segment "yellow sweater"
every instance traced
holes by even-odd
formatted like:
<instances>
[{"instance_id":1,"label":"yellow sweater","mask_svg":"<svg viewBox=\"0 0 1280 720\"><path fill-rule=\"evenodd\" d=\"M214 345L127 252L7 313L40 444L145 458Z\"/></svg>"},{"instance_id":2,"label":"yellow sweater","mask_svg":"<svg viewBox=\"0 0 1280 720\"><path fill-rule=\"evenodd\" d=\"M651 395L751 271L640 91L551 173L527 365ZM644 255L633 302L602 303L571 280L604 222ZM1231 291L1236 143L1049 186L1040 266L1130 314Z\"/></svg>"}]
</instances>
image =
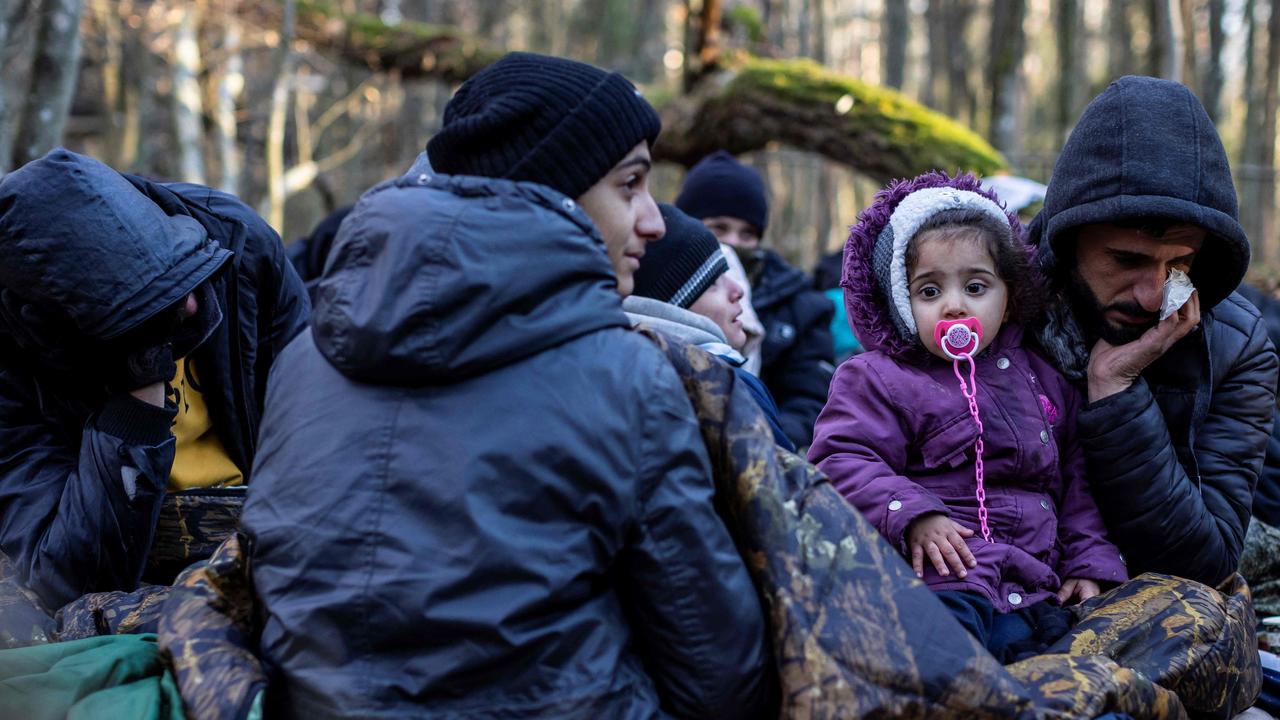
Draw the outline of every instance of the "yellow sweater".
<instances>
[{"instance_id":1,"label":"yellow sweater","mask_svg":"<svg viewBox=\"0 0 1280 720\"><path fill-rule=\"evenodd\" d=\"M178 410L172 430L176 439L176 451L168 486L172 490L243 484L243 475L227 454L213 427L203 396L187 379L187 360L178 360L177 371L171 385L176 390Z\"/></svg>"}]
</instances>

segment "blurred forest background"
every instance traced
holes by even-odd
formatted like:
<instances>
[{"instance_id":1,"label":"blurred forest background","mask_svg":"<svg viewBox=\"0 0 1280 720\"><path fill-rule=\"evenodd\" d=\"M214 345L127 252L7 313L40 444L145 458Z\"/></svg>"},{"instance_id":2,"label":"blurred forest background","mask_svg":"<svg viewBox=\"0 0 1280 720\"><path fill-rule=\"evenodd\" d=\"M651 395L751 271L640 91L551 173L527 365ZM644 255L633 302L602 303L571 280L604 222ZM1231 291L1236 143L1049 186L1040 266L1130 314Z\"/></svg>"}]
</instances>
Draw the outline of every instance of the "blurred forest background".
<instances>
[{"instance_id":1,"label":"blurred forest background","mask_svg":"<svg viewBox=\"0 0 1280 720\"><path fill-rule=\"evenodd\" d=\"M0 0L0 172L12 169L58 144L92 155L123 171L210 184L244 197L291 242L335 207L351 203L370 185L403 171L439 126L443 108L455 86L506 50L529 50L573 57L620 71L636 82L665 115L655 197L671 200L685 166L718 145L743 154L765 173L770 186L772 219L766 239L804 268L842 243L847 227L883 181L934 167L1012 173L1048 182L1057 151L1087 102L1113 78L1134 73L1177 79L1194 89L1217 124L1234 165L1244 224L1254 242L1255 279L1280 278L1280 240L1276 218L1276 147L1280 65L1280 0L530 0Z\"/></svg>"}]
</instances>

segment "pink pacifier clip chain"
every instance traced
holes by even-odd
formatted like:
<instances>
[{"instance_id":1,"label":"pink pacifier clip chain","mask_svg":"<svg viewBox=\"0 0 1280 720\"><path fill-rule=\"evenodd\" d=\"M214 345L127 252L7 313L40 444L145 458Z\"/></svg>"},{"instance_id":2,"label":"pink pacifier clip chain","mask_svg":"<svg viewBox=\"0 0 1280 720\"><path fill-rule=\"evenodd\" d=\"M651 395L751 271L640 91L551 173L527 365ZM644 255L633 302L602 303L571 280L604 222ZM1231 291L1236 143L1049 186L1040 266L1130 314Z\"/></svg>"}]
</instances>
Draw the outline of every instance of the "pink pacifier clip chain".
<instances>
[{"instance_id":1,"label":"pink pacifier clip chain","mask_svg":"<svg viewBox=\"0 0 1280 720\"><path fill-rule=\"evenodd\" d=\"M983 441L984 427L980 417L976 396L976 364L972 356L980 344L981 325L977 318L971 317L960 320L941 320L935 327L935 340L942 352L953 360L953 370L960 384L962 394L966 398L969 410L978 430L978 436L975 445L975 472L979 522L983 540L992 543L985 500L984 469L983 459L984 445ZM960 368L961 360L967 361L969 368L969 377L967 382Z\"/></svg>"},{"instance_id":2,"label":"pink pacifier clip chain","mask_svg":"<svg viewBox=\"0 0 1280 720\"><path fill-rule=\"evenodd\" d=\"M961 387L962 392L968 403L969 410L978 430L978 437L975 443L975 464L976 494L980 527L983 539L988 542L992 542L988 519L988 511L985 505L984 467L983 460L984 445L983 440L984 427L980 417L976 399L976 365L971 355L965 352L962 356L969 364L969 382L966 383L960 369L961 358L953 359L953 369Z\"/></svg>"}]
</instances>

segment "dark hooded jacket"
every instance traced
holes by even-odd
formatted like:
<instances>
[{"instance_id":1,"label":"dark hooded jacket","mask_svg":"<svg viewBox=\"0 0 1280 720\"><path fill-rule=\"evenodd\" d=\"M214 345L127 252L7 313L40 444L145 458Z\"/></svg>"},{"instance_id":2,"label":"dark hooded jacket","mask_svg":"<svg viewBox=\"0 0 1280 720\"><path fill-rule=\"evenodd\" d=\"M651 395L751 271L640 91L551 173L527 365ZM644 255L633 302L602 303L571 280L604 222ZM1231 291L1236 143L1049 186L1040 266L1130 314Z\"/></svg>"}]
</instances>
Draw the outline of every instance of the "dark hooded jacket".
<instances>
[{"instance_id":1,"label":"dark hooded jacket","mask_svg":"<svg viewBox=\"0 0 1280 720\"><path fill-rule=\"evenodd\" d=\"M775 251L763 250L750 274L752 285L752 304L765 329L760 377L773 395L779 407L783 429L797 447L807 447L812 440L814 423L827 398L828 387L834 368L834 347L830 327L834 311L830 301L820 292L813 289L811 282L804 272L788 264Z\"/></svg>"},{"instance_id":2,"label":"dark hooded jacket","mask_svg":"<svg viewBox=\"0 0 1280 720\"><path fill-rule=\"evenodd\" d=\"M156 183L118 173L92 159L59 149L0 180L0 289L26 303L42 321L9 312L0 317L0 550L13 558L23 580L54 608L90 591L132 590L141 578L176 447L170 429L175 410L158 408L107 388L103 370L122 359L104 350L110 343L207 281L224 319L193 355L213 426L233 462L249 476L268 370L276 354L304 326L309 307L301 284L285 259L279 237L252 211L229 195L197 185Z\"/></svg>"},{"instance_id":3,"label":"dark hooded jacket","mask_svg":"<svg viewBox=\"0 0 1280 720\"><path fill-rule=\"evenodd\" d=\"M352 206L343 206L333 211L322 219L308 236L296 240L286 248L287 256L312 297L323 273L328 254L342 222L351 210Z\"/></svg>"},{"instance_id":4,"label":"dark hooded jacket","mask_svg":"<svg viewBox=\"0 0 1280 720\"><path fill-rule=\"evenodd\" d=\"M1189 273L1200 295L1201 325L1145 370L1129 389L1087 405L1077 418L1092 489L1114 541L1124 554L1132 574L1158 570L1215 585L1236 569L1275 406L1277 358L1258 311L1234 291L1247 271L1250 246L1238 221L1237 202L1225 152L1209 118L1195 96L1181 84L1151 78L1125 77L1111 84L1084 112L1057 162L1043 208L1032 227L1042 266L1059 292L1039 342L1068 376L1084 382L1090 339L1085 337L1062 292L1070 275L1072 229L1083 225L1154 217L1196 224L1209 233Z\"/></svg>"},{"instance_id":5,"label":"dark hooded jacket","mask_svg":"<svg viewBox=\"0 0 1280 720\"><path fill-rule=\"evenodd\" d=\"M715 512L708 459L683 386L659 349L629 328L602 243L588 217L570 200L539 184L436 174L415 170L368 191L344 223L318 291L312 328L286 349L273 374L258 462L242 522L251 544L253 581L266 610L260 649L275 674L275 710L293 717L648 718L663 714L729 718L767 711L771 679L760 602L731 539Z\"/></svg>"},{"instance_id":6,"label":"dark hooded jacket","mask_svg":"<svg viewBox=\"0 0 1280 720\"><path fill-rule=\"evenodd\" d=\"M1264 463L1261 470L1253 501L1252 510L1254 517L1273 527L1280 527L1280 421L1273 424L1272 433L1267 445ZM1266 327L1268 336L1274 346L1280 347L1280 301L1264 291L1251 285L1242 284L1237 291L1258 309ZM1280 406L1276 410L1280 414Z\"/></svg>"}]
</instances>

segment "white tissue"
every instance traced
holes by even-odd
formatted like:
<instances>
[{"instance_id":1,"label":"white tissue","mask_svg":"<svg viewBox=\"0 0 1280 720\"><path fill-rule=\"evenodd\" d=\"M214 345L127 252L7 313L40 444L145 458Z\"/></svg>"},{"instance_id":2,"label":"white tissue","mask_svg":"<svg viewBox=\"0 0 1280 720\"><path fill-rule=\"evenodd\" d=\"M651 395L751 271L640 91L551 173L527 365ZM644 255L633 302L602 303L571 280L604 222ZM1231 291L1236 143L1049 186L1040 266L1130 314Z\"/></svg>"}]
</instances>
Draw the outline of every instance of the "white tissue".
<instances>
[{"instance_id":1,"label":"white tissue","mask_svg":"<svg viewBox=\"0 0 1280 720\"><path fill-rule=\"evenodd\" d=\"M1164 320L1173 314L1186 303L1195 289L1187 274L1176 268L1170 270L1163 287L1163 297L1159 319Z\"/></svg>"}]
</instances>

